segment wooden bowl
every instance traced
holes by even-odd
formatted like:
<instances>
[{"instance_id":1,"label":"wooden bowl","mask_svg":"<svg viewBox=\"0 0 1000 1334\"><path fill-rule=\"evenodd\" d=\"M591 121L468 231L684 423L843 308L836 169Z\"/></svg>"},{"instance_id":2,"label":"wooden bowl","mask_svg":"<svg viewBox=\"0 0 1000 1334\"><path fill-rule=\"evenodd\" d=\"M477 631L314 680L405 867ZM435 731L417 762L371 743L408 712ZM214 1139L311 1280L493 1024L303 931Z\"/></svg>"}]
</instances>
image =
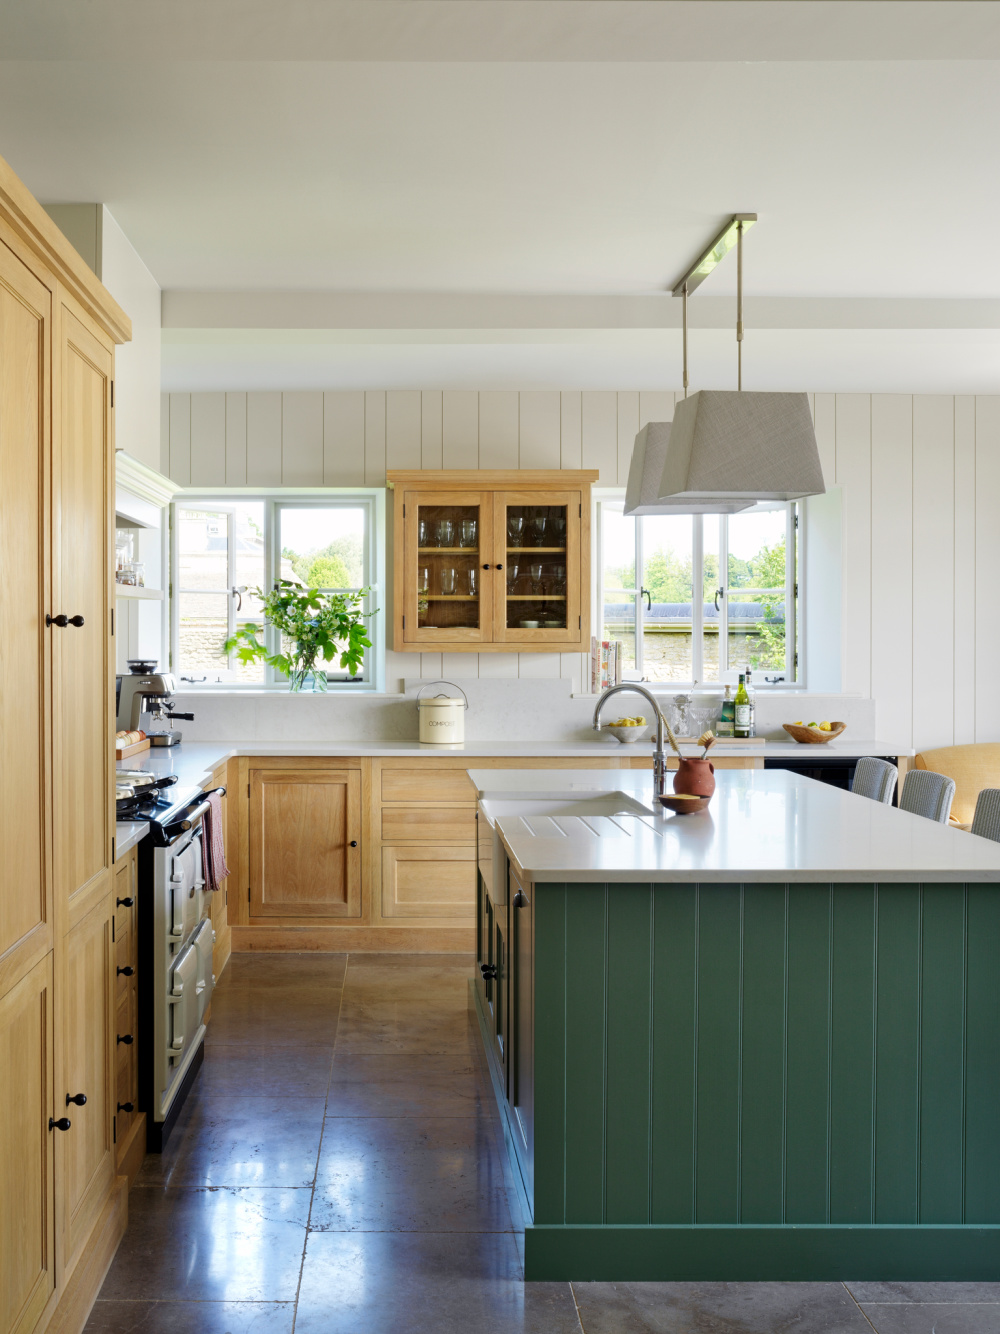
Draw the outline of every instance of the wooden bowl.
<instances>
[{"instance_id":1,"label":"wooden bowl","mask_svg":"<svg viewBox=\"0 0 1000 1334\"><path fill-rule=\"evenodd\" d=\"M711 801L711 797L701 797L681 796L671 793L662 795L658 799L663 806L678 815L687 815L705 810Z\"/></svg>"},{"instance_id":2,"label":"wooden bowl","mask_svg":"<svg viewBox=\"0 0 1000 1334\"><path fill-rule=\"evenodd\" d=\"M833 722L830 731L823 731L817 727L795 724L783 724L784 730L797 742L801 744L825 744L841 734L846 730L847 723L841 721Z\"/></svg>"},{"instance_id":3,"label":"wooden bowl","mask_svg":"<svg viewBox=\"0 0 1000 1334\"><path fill-rule=\"evenodd\" d=\"M650 724L635 726L625 726L605 725L603 730L610 732L621 744L633 744L646 737L651 731Z\"/></svg>"}]
</instances>

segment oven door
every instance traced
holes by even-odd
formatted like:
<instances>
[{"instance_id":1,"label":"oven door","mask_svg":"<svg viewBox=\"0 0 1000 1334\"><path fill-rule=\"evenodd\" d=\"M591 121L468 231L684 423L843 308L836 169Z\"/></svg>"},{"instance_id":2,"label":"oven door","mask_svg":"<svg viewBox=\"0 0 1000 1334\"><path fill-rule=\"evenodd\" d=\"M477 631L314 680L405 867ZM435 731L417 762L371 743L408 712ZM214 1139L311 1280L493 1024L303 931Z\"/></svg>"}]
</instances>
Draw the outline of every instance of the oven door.
<instances>
[{"instance_id":1,"label":"oven door","mask_svg":"<svg viewBox=\"0 0 1000 1334\"><path fill-rule=\"evenodd\" d=\"M185 1054L198 1032L200 1023L198 987L198 951L190 942L180 950L173 962L168 975L168 1022L166 1038L167 1046L168 1066L179 1067Z\"/></svg>"},{"instance_id":2,"label":"oven door","mask_svg":"<svg viewBox=\"0 0 1000 1334\"><path fill-rule=\"evenodd\" d=\"M171 850L170 860L169 886L171 903L170 936L175 945L187 941L202 915L203 886L200 837L193 836L179 851Z\"/></svg>"},{"instance_id":3,"label":"oven door","mask_svg":"<svg viewBox=\"0 0 1000 1334\"><path fill-rule=\"evenodd\" d=\"M198 960L197 967L198 1021L201 1022L211 1000L215 981L213 970L213 948L215 941L215 933L210 920L206 918L200 922L191 939L191 945L196 951Z\"/></svg>"}]
</instances>

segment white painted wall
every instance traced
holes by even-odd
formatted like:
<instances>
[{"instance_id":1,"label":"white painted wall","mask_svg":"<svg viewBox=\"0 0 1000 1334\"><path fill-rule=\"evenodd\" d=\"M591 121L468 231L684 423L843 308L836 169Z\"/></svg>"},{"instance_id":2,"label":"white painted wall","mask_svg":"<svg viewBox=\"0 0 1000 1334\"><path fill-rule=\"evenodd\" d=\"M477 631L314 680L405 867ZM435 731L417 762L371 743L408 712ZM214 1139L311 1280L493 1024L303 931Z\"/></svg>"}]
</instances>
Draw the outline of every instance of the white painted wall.
<instances>
[{"instance_id":1,"label":"white painted wall","mask_svg":"<svg viewBox=\"0 0 1000 1334\"><path fill-rule=\"evenodd\" d=\"M160 468L160 383L161 371L160 288L110 212L104 206L101 233L101 280L132 321L132 341L116 348L115 399L115 426L116 446L150 467Z\"/></svg>"},{"instance_id":2,"label":"white painted wall","mask_svg":"<svg viewBox=\"0 0 1000 1334\"><path fill-rule=\"evenodd\" d=\"M832 500L817 504L819 545L807 550L807 574L833 597L839 584L842 612L838 665L830 662L837 638L807 624L815 678L808 686L876 698L880 739L921 748L1000 738L1000 692L996 687L1000 639L994 584L1000 564L1000 525L996 513L1000 484L1000 396L818 394L812 397L824 476L840 493L839 534ZM675 394L632 391L362 391L171 394L165 402L162 470L184 486L380 485L387 467L598 467L601 486L624 486L635 433L645 420L662 420L672 412ZM568 677L577 689L586 660L580 654L421 654L420 677ZM389 654L388 687L415 675L415 655Z\"/></svg>"}]
</instances>

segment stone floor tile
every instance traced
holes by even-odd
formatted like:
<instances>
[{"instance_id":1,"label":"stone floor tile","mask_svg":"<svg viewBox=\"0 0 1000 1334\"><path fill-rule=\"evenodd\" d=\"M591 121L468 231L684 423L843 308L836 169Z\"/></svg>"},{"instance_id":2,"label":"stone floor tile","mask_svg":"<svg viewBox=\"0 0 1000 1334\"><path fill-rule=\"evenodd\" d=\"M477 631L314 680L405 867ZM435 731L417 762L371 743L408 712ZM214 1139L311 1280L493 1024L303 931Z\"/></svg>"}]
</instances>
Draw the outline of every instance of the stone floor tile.
<instances>
[{"instance_id":1,"label":"stone floor tile","mask_svg":"<svg viewBox=\"0 0 1000 1334\"><path fill-rule=\"evenodd\" d=\"M430 1073L408 1079L388 1079L373 1077L366 1081L342 1082L336 1079L336 1065L334 1078L330 1086L326 1114L331 1117L403 1117L422 1116L445 1117L472 1117L490 1112L489 1093L476 1073L453 1075Z\"/></svg>"},{"instance_id":2,"label":"stone floor tile","mask_svg":"<svg viewBox=\"0 0 1000 1334\"><path fill-rule=\"evenodd\" d=\"M422 1055L410 1055L403 1053L346 1053L337 1051L332 1079L339 1084L357 1082L362 1083L372 1080L403 1080L416 1082L427 1076L447 1076L474 1075L481 1079L484 1074L483 1066L474 1050L464 1047L456 1052L434 1053Z\"/></svg>"},{"instance_id":3,"label":"stone floor tile","mask_svg":"<svg viewBox=\"0 0 1000 1334\"><path fill-rule=\"evenodd\" d=\"M345 1231L512 1232L503 1172L491 1123L485 1118L406 1118L333 1118L326 1120L310 1225L311 1229Z\"/></svg>"},{"instance_id":4,"label":"stone floor tile","mask_svg":"<svg viewBox=\"0 0 1000 1334\"><path fill-rule=\"evenodd\" d=\"M334 1052L333 1046L308 1045L302 1046L256 1046L250 1056L244 1043L218 1043L213 1039L209 1048L210 1054L201 1067L194 1089L198 1096L238 1096L246 1098L302 1098L325 1097L331 1076Z\"/></svg>"},{"instance_id":5,"label":"stone floor tile","mask_svg":"<svg viewBox=\"0 0 1000 1334\"><path fill-rule=\"evenodd\" d=\"M378 1053L425 1054L443 1054L472 1051L473 1035L467 1012L457 1010L437 1013L415 1010L410 1014L395 1013L379 1015L351 1010L341 1016L337 1030L335 1060L342 1054Z\"/></svg>"},{"instance_id":6,"label":"stone floor tile","mask_svg":"<svg viewBox=\"0 0 1000 1334\"><path fill-rule=\"evenodd\" d=\"M523 1284L512 1235L409 1233L310 1233L303 1272L295 1334L581 1334L568 1284Z\"/></svg>"},{"instance_id":7,"label":"stone floor tile","mask_svg":"<svg viewBox=\"0 0 1000 1334\"><path fill-rule=\"evenodd\" d=\"M341 994L339 990L320 995L311 994L306 988L280 989L262 988L246 991L220 991L213 1000L211 1019L207 1031L206 1043L252 1046L288 1045L293 1046L317 1045L330 1046L336 1039Z\"/></svg>"},{"instance_id":8,"label":"stone floor tile","mask_svg":"<svg viewBox=\"0 0 1000 1334\"><path fill-rule=\"evenodd\" d=\"M980 1282L858 1282L850 1281L845 1285L859 1303L934 1302L959 1303L1000 1303L1000 1283Z\"/></svg>"},{"instance_id":9,"label":"stone floor tile","mask_svg":"<svg viewBox=\"0 0 1000 1334\"><path fill-rule=\"evenodd\" d=\"M151 1301L115 1301L97 1300L83 1334L291 1334L294 1318L294 1303Z\"/></svg>"},{"instance_id":10,"label":"stone floor tile","mask_svg":"<svg viewBox=\"0 0 1000 1334\"><path fill-rule=\"evenodd\" d=\"M576 1283L572 1285L585 1334L872 1334L871 1326L841 1283Z\"/></svg>"},{"instance_id":11,"label":"stone floor tile","mask_svg":"<svg viewBox=\"0 0 1000 1334\"><path fill-rule=\"evenodd\" d=\"M162 1154L147 1154L137 1180L139 1185L186 1187L250 1186L271 1187L310 1187L314 1181L322 1133L325 1098L208 1097L203 1095L189 1098Z\"/></svg>"},{"instance_id":12,"label":"stone floor tile","mask_svg":"<svg viewBox=\"0 0 1000 1334\"><path fill-rule=\"evenodd\" d=\"M128 1228L99 1294L103 1300L152 1299L167 1301L181 1297L194 1302L287 1302L295 1300L311 1196L310 1189L251 1188L193 1189L143 1187L130 1192Z\"/></svg>"},{"instance_id":13,"label":"stone floor tile","mask_svg":"<svg viewBox=\"0 0 1000 1334\"><path fill-rule=\"evenodd\" d=\"M889 1304L863 1303L862 1309L877 1334L1000 1334L1000 1303L938 1303L922 1302Z\"/></svg>"},{"instance_id":14,"label":"stone floor tile","mask_svg":"<svg viewBox=\"0 0 1000 1334\"><path fill-rule=\"evenodd\" d=\"M346 953L241 952L233 953L223 976L223 983L230 986L294 984L340 988L343 984L348 958Z\"/></svg>"}]
</instances>

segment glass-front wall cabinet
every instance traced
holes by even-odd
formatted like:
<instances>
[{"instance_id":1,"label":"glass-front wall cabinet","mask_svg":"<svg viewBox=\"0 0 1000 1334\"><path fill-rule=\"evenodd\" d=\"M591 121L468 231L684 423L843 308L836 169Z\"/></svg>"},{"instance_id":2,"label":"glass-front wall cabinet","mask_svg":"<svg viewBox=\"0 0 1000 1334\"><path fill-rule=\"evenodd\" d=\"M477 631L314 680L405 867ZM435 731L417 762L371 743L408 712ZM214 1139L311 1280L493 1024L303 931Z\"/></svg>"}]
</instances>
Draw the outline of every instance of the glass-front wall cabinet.
<instances>
[{"instance_id":1,"label":"glass-front wall cabinet","mask_svg":"<svg viewBox=\"0 0 1000 1334\"><path fill-rule=\"evenodd\" d=\"M597 475L589 472L541 475L568 484L564 489L532 482L532 473L470 473L459 475L481 489L450 488L448 474L394 474L396 535L394 640L396 649L559 650L589 647L589 605L583 606L582 590L589 588L590 483ZM492 488L490 482L503 480L508 486Z\"/></svg>"}]
</instances>

